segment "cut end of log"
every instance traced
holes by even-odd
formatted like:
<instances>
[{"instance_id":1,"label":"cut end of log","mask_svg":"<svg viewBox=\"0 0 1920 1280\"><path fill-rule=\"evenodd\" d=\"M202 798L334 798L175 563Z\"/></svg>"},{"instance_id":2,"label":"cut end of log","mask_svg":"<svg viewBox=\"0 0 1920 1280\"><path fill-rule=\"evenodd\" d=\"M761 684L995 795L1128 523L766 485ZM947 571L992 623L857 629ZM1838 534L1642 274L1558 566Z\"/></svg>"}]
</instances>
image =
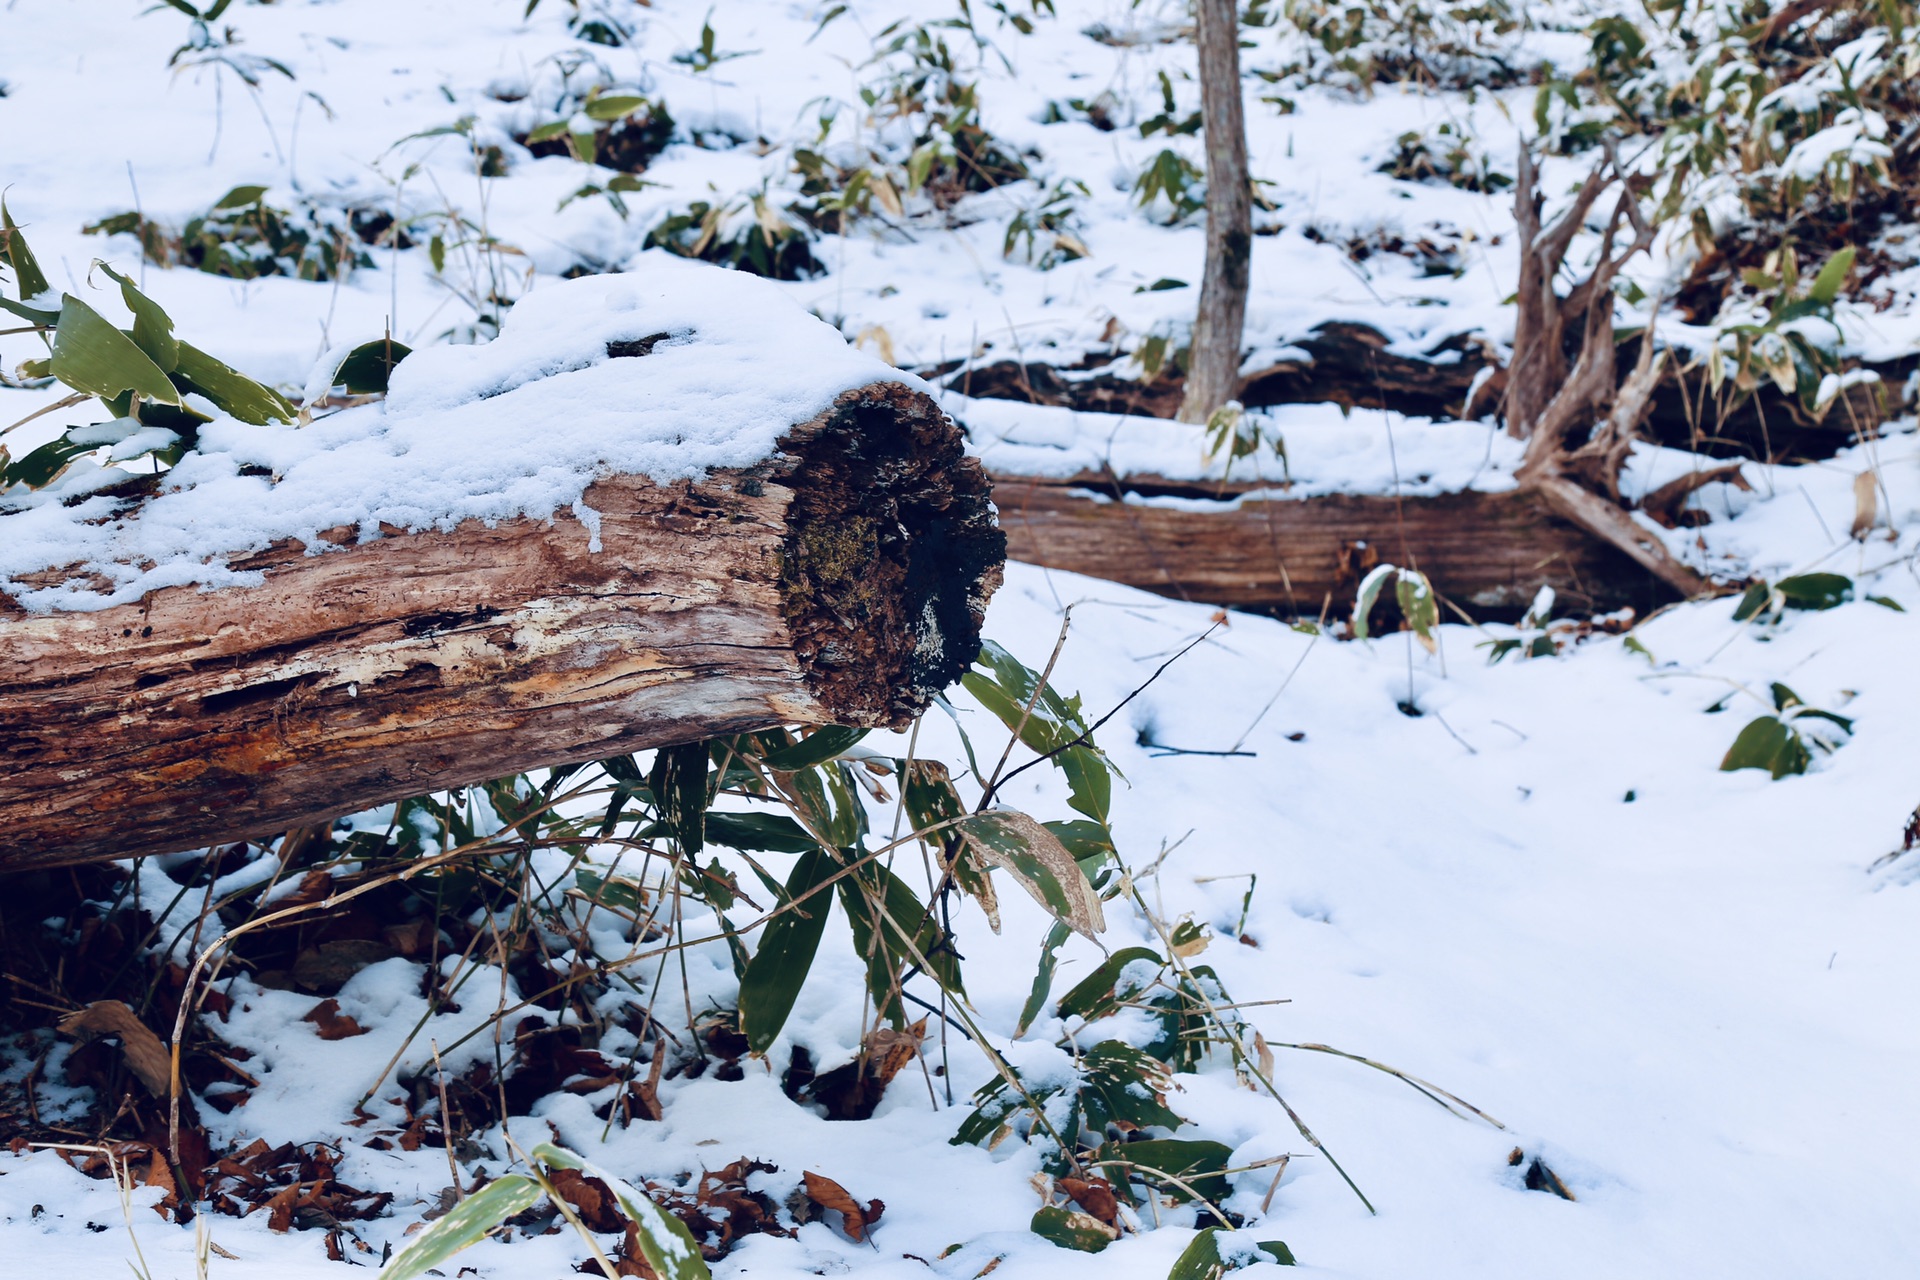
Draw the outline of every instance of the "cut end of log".
<instances>
[{"instance_id":1,"label":"cut end of log","mask_svg":"<svg viewBox=\"0 0 1920 1280\"><path fill-rule=\"evenodd\" d=\"M976 653L987 602L1001 580L1007 538L994 522L985 470L964 455L961 435L932 400L900 383L881 383L845 393L828 413L782 440L782 450L792 458L793 497L781 565L782 610L810 692L840 723L905 725L965 671Z\"/></svg>"}]
</instances>

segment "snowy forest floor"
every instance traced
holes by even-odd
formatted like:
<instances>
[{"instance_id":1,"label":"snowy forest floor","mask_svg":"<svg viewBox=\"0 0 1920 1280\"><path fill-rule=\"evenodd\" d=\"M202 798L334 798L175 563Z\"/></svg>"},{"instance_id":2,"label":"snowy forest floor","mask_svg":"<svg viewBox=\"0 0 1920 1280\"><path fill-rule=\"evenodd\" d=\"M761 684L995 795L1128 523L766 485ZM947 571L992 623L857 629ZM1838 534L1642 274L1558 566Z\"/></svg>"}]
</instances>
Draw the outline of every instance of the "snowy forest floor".
<instances>
[{"instance_id":1,"label":"snowy forest floor","mask_svg":"<svg viewBox=\"0 0 1920 1280\"><path fill-rule=\"evenodd\" d=\"M1920 956L1920 852L1891 859L1917 799L1920 441L1907 421L1873 443L1800 465L1751 466L1752 492L1710 486L1695 548L1729 577L1827 570L1855 579L1849 603L1736 622L1734 598L1674 606L1622 636L1595 632L1546 657L1489 664L1483 642L1513 631L1447 624L1432 655L1403 633L1357 642L1233 614L1100 732L1119 771L1112 828L1155 913L1209 925L1211 966L1246 1014L1276 1050L1279 1089L1379 1210L1372 1216L1276 1105L1217 1065L1181 1076L1171 1106L1246 1164L1292 1153L1276 1191L1264 1170L1236 1176L1229 1207L1292 1248L1305 1272L1344 1277L1897 1277L1920 1266L1913 1136L1920 1131L1920 1025L1908 987ZM16 0L0 9L0 184L58 287L83 294L92 257L139 272L188 337L270 383L298 389L318 356L386 330L414 344L473 337L479 313L574 267L647 269L641 239L666 211L752 192L785 162L754 140L810 136L819 95L850 99L881 28L913 7L859 4L808 42L826 9L741 2L711 11L721 61L700 71L702 5L617 6L634 29L626 49L580 43L553 2L523 23L521 3L284 3L230 9L244 51L285 61L253 91L217 63L167 70L189 23L175 11ZM1141 116L1160 106L1155 73L1192 57L1182 43L1088 39L1084 27L1145 31L1175 15L1094 0L995 41L1011 61L980 80L992 130L1045 158L1047 182L966 197L956 224L819 240L825 274L781 287L901 367L1044 354L1062 363L1190 314L1199 265L1201 230L1146 219L1126 188L1163 142L1044 118L1046 104L1111 90ZM1030 1235L1036 1154L947 1143L991 1068L956 1035L942 1047L951 1083L903 1071L870 1121L830 1122L786 1097L768 1066L661 1083L662 1120L604 1130L580 1096L559 1091L511 1124L523 1147L555 1134L626 1177L671 1178L752 1157L778 1167L751 1183L780 1201L808 1169L887 1205L867 1244L818 1223L744 1239L716 1275L980 1276L1163 1276L1191 1236L1192 1208L1089 1256ZM1257 367L1329 317L1368 322L1413 353L1456 331L1510 337L1503 199L1392 180L1374 169L1399 132L1463 111L1513 132L1494 95L1304 96L1290 116L1262 108L1249 78L1253 171L1272 182L1281 231L1257 240L1248 364ZM369 1265L442 1197L446 1152L369 1149L353 1109L421 1011L415 962L394 958L354 975L335 998L370 1034L325 1041L303 1021L318 999L234 979L226 1039L253 1052L251 1101L208 1124L226 1142L337 1142L341 1181L394 1196L389 1216L354 1225ZM440 269L428 244L367 248L368 263L336 283L140 268L134 239L81 228L137 205L175 228L242 183L284 207L387 211L453 245ZM1038 669L1072 618L1052 683L1103 714L1214 623L1211 609L1016 564L987 616L986 635ZM43 1151L0 1157L0 1255L51 1274L117 1273L138 1247L156 1280L194 1275L194 1232L149 1211L160 1190L136 1190L128 1223L115 1189ZM529 157L509 139L545 122L568 57L604 59L609 80L669 103L680 131L620 213L600 195L554 207L596 173L566 156ZM1491 427L1295 409L1305 491L1388 491L1408 457L1475 476L1496 447ZM998 937L970 901L955 917L977 1015L1012 1061L1043 1060L1063 1025L1049 1016L1013 1040L1046 918L1011 893ZM1803 777L1718 767L1775 682L1854 722L1851 738ZM839 915L775 1056L804 1044L822 1067L852 1056L863 980ZM338 1275L318 1231L273 1232L258 1214L211 1218L213 1277ZM1001 254L1011 204L1069 176L1088 183L1078 234L1091 254L1047 272ZM569 1233L478 1245L457 1262L502 1280L569 1273L584 1256ZM1362 272L1330 240L1445 229L1466 267L1437 277L1390 253ZM996 403L993 438L1076 441L1099 424ZM1364 1064L1282 1044L1330 1045L1433 1081L1504 1123L1461 1117ZM1895 353L1914 331L1904 304L1862 319L1861 349ZM402 140L473 115L472 139L512 160L505 176L476 178L465 134ZM1045 817L1065 812L1056 776L1035 769L1004 799ZM691 955L693 990L724 1004L734 976L717 945ZM1852 540L1857 472L1880 472L1879 528ZM35 1088L51 1111L83 1115L89 1099L58 1080L57 1057ZM918 754L961 760L952 720L927 717ZM0 387L0 422L47 407L59 392ZM1106 948L1155 942L1146 920L1114 906ZM1140 469L1205 469L1198 432L1184 453L1162 442ZM1076 938L1063 950L1057 992L1094 968L1100 950ZM956 690L961 724L997 748L996 723ZM1563 1180L1572 1201L1524 1185L1536 1156ZM469 1158L497 1175L510 1159L497 1129ZM459 246L481 224L513 254ZM18 433L37 441L65 424L56 412ZM40 354L0 336L0 363Z\"/></svg>"}]
</instances>

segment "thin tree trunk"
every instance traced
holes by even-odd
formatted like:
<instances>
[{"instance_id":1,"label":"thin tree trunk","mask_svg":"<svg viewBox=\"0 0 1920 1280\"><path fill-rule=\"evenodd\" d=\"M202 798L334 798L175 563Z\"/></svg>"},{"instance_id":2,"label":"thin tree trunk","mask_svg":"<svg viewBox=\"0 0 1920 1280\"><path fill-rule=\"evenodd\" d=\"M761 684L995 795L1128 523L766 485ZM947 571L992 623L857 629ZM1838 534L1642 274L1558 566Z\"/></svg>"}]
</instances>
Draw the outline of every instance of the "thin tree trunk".
<instances>
[{"instance_id":1,"label":"thin tree trunk","mask_svg":"<svg viewBox=\"0 0 1920 1280\"><path fill-rule=\"evenodd\" d=\"M1250 186L1239 66L1237 0L1196 0L1198 57L1207 159L1207 236L1205 269L1190 354L1188 378L1178 418L1191 423L1205 422L1216 409L1237 396L1252 241Z\"/></svg>"}]
</instances>

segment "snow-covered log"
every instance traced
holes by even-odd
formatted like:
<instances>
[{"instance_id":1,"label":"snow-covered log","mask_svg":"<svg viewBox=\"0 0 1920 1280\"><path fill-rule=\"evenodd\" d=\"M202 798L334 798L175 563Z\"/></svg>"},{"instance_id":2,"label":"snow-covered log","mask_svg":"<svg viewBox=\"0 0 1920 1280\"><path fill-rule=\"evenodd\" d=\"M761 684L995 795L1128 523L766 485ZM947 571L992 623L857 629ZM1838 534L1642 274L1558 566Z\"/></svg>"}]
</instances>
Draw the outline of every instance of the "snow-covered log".
<instances>
[{"instance_id":1,"label":"snow-covered log","mask_svg":"<svg viewBox=\"0 0 1920 1280\"><path fill-rule=\"evenodd\" d=\"M581 280L534 293L487 347L424 349L397 366L388 399L282 430L215 421L180 466L159 478L80 473L0 517L0 869L148 854L271 833L395 799L530 769L791 722L902 725L967 666L1004 556L984 474L933 400L757 280L712 269L663 269L645 275Z\"/></svg>"}]
</instances>

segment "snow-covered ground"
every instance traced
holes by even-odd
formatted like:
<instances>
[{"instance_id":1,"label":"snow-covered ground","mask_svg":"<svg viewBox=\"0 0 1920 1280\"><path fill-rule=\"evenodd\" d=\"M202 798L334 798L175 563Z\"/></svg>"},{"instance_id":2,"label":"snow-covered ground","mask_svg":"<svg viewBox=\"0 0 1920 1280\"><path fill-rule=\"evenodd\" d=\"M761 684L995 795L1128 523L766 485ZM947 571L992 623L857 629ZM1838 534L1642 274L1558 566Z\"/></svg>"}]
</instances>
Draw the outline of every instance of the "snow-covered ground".
<instances>
[{"instance_id":1,"label":"snow-covered ground","mask_svg":"<svg viewBox=\"0 0 1920 1280\"><path fill-rule=\"evenodd\" d=\"M1271 1173L1239 1174L1231 1204L1322 1275L1359 1277L1906 1277L1920 1271L1914 1139L1920 1132L1920 1023L1909 987L1920 955L1919 852L1883 865L1917 800L1920 437L1907 430L1815 465L1747 468L1752 492L1710 486L1697 549L1732 575L1833 571L1857 579L1852 603L1739 624L1732 599L1689 605L1545 658L1488 663L1476 628L1446 625L1431 656L1404 634L1352 643L1234 615L1100 732L1118 767L1113 830L1157 911L1214 925L1209 965L1246 1011L1270 1043L1319 1043L1395 1066L1462 1096L1507 1126L1458 1118L1391 1077L1339 1057L1277 1048L1276 1084L1380 1211L1371 1216L1274 1103L1217 1067L1182 1078L1172 1106L1247 1163L1294 1153L1263 1217ZM0 184L55 284L118 316L117 293L87 284L93 257L139 272L132 238L81 235L82 224L134 207L177 227L238 183L263 183L281 207L311 197L421 218L452 208L519 252L499 255L517 296L577 264L630 264L662 212L787 181L779 144L813 135L820 97L853 101L877 33L898 17L947 18L946 7L858 3L818 32L824 4L606 4L636 32L624 50L580 44L559 0L428 0L236 5L219 21L295 74L263 72L258 101L229 70L166 68L189 23L173 9L18 0L0 9ZM1000 54L982 54L985 121L1045 178L1083 180L1082 259L1045 272L1001 254L1007 216L1033 189L969 197L956 225L822 240L825 276L774 286L897 364L1079 354L1189 317L1196 288L1136 291L1164 277L1198 282L1201 230L1156 226L1131 205L1132 175L1168 141L1125 126L1159 110L1158 70L1170 70L1182 113L1195 108L1186 43L1093 41L1083 28L1150 33L1178 20L1176 4L1064 3L1027 38L977 12ZM774 1075L664 1082L664 1121L610 1131L565 1093L514 1129L524 1146L555 1133L626 1177L669 1177L751 1156L781 1167L761 1178L777 1200L809 1168L888 1205L869 1246L810 1223L792 1240L750 1236L716 1274L975 1277L998 1255L997 1276L1162 1276L1190 1237L1191 1213L1088 1256L1029 1235L1036 1154L947 1144L988 1064L952 1039L956 1107L903 1072L872 1121L830 1123L785 1098ZM1329 316L1374 324L1411 353L1462 330L1506 337L1513 273L1506 201L1375 173L1399 133L1468 111L1487 136L1512 139L1532 90L1464 99L1386 87L1366 101L1306 92L1281 116L1248 78L1253 167L1279 208L1255 249L1248 366L1264 365ZM393 1213L361 1233L396 1246L449 1181L441 1149L380 1152L353 1145L352 1108L423 1007L401 972L374 967L340 997L376 1034L322 1042L300 1021L306 998L257 988L222 1033L254 1050L255 1098L217 1123L221 1138L341 1138L345 1181L398 1194ZM389 252L337 284L145 269L145 284L190 340L265 380L297 391L322 353L383 333L426 346L475 320L460 296L489 266L454 253L439 274L422 247ZM1013 565L985 632L1037 668L1073 609L1054 683L1103 713L1209 626L1211 609ZM116 1273L138 1245L156 1280L194 1275L194 1234L115 1194L43 1153L0 1158L0 1255L49 1274ZM1297 405L1277 414L1301 492L1382 491L1416 473L1431 490L1509 484L1515 447L1487 424L1436 423ZM527 158L506 137L545 122L565 52L602 58L616 84L665 99L683 130L620 216L600 197L555 207L592 174L571 158ZM1059 472L1095 457L1174 475L1207 470L1198 434L1171 425L956 398L989 462ZM1043 1060L1060 1026L1046 1019L1012 1042L1045 922L1036 905L1007 892L999 937L970 903L957 920L977 1015L1012 1061ZM1717 768L1773 681L1855 722L1852 738L1802 778ZM830 1054L858 1037L860 976L838 915L784 1040ZM271 1233L258 1215L213 1219L213 1277L338 1275L316 1235ZM478 1246L458 1262L499 1280L566 1274L582 1257L572 1235ZM1331 241L1372 234L1443 237L1461 250L1462 274L1425 276L1391 253L1357 263ZM1043 120L1047 105L1109 91L1136 113L1114 132ZM408 137L467 117L513 161L505 178L476 179L463 136ZM1004 799L1046 818L1066 815L1052 771L1033 769ZM1913 316L1859 313L1864 348L1911 349ZM1514 1148L1551 1165L1577 1199L1526 1190ZM716 947L695 953L693 983L725 1000L733 974ZM1877 528L1855 541L1856 476L1878 471ZM1113 903L1106 948L1151 942L1146 922ZM0 388L0 423L36 411L61 393ZM1627 478L1641 492L1688 462L1648 450ZM962 758L948 720L926 719L919 754ZM1064 949L1058 993L1099 958L1077 938ZM968 732L993 741L994 721L956 692ZM704 20L728 59L694 72ZM0 336L0 363L38 355L25 338ZM1271 31L1251 34L1250 70L1273 58ZM85 407L8 436L38 442ZM722 150L691 145L692 131L745 139ZM1233 936L1250 874L1257 874L1241 944Z\"/></svg>"}]
</instances>

